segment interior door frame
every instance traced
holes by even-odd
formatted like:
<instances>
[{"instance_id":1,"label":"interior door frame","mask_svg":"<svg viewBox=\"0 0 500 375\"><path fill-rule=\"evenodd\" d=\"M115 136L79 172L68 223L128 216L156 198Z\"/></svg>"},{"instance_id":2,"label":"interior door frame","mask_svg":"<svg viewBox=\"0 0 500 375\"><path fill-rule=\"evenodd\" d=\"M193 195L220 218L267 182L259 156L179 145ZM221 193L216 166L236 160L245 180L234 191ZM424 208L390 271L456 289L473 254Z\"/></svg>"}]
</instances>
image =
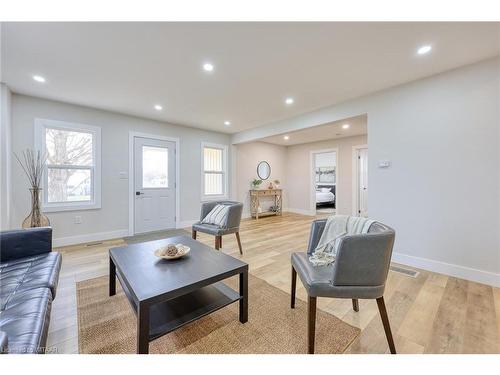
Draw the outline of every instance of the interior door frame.
<instances>
[{"instance_id":1,"label":"interior door frame","mask_svg":"<svg viewBox=\"0 0 500 375\"><path fill-rule=\"evenodd\" d=\"M335 191L335 202L336 212L338 212L339 204L338 193L339 169L339 148L330 148L326 149L312 150L310 152L310 181L309 179L310 201L309 210L311 215L316 216L316 198L315 189L312 187L315 186L315 155L323 153L336 152L336 158Z\"/></svg>"},{"instance_id":2,"label":"interior door frame","mask_svg":"<svg viewBox=\"0 0 500 375\"><path fill-rule=\"evenodd\" d=\"M359 150L364 149L368 149L368 144L358 145L352 146L352 216L359 216L359 171L358 156Z\"/></svg>"},{"instance_id":3,"label":"interior door frame","mask_svg":"<svg viewBox=\"0 0 500 375\"><path fill-rule=\"evenodd\" d=\"M176 178L175 191L175 217L175 227L180 229L180 148L180 139L171 137L132 131L129 131L129 166L128 173L129 187L128 191L129 195L129 217L128 232L129 236L133 236L135 233L135 197L134 193L135 189L134 185L135 181L134 161L134 138L144 138L156 140L174 142L176 147L175 154L175 167L176 169L175 174Z\"/></svg>"}]
</instances>

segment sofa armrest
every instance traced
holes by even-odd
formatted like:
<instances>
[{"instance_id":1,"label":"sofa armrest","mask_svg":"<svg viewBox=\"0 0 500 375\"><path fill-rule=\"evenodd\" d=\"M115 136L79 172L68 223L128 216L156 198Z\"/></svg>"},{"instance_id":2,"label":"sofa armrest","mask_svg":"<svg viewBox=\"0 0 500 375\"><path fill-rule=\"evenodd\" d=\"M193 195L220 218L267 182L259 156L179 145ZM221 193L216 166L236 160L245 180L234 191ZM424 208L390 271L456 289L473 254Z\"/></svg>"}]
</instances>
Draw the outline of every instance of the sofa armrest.
<instances>
[{"instance_id":1,"label":"sofa armrest","mask_svg":"<svg viewBox=\"0 0 500 375\"><path fill-rule=\"evenodd\" d=\"M8 337L6 333L7 332L0 331L0 354L7 354L8 350Z\"/></svg>"},{"instance_id":2,"label":"sofa armrest","mask_svg":"<svg viewBox=\"0 0 500 375\"><path fill-rule=\"evenodd\" d=\"M27 229L6 231L0 232L0 262L3 262L16 259L48 253L52 251L52 228L48 227L43 227L39 228L33 228Z\"/></svg>"}]
</instances>

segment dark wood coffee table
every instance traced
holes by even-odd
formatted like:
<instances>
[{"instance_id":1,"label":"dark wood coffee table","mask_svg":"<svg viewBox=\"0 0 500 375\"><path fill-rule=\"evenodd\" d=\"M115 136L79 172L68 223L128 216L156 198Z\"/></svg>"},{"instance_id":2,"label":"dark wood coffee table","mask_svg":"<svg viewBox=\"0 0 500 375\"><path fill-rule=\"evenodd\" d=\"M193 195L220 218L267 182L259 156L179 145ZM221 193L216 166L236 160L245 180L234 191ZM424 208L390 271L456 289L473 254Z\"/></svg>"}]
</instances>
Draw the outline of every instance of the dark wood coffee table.
<instances>
[{"instance_id":1,"label":"dark wood coffee table","mask_svg":"<svg viewBox=\"0 0 500 375\"><path fill-rule=\"evenodd\" d=\"M161 240L135 244L129 246L109 249L110 263L109 296L116 295L116 276L120 283L137 316L137 353L149 353L149 342L178 328L239 300L239 321L244 324L248 319L248 264L209 247L187 236L179 236ZM154 249L169 243L183 243L191 248L190 254L176 260L163 260L153 255ZM239 293L220 281L239 273Z\"/></svg>"}]
</instances>

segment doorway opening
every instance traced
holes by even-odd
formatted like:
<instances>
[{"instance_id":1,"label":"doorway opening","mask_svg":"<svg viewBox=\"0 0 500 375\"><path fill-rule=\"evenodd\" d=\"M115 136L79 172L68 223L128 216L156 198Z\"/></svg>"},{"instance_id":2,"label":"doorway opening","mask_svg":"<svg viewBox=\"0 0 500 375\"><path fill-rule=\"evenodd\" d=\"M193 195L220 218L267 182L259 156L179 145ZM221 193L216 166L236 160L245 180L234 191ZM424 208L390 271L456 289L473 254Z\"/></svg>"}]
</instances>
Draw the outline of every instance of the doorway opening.
<instances>
[{"instance_id":1,"label":"doorway opening","mask_svg":"<svg viewBox=\"0 0 500 375\"><path fill-rule=\"evenodd\" d=\"M337 149L315 151L312 153L313 169L314 180L313 185L315 209L317 215L325 214L334 215L336 212L336 201L337 193L336 189L337 183Z\"/></svg>"}]
</instances>

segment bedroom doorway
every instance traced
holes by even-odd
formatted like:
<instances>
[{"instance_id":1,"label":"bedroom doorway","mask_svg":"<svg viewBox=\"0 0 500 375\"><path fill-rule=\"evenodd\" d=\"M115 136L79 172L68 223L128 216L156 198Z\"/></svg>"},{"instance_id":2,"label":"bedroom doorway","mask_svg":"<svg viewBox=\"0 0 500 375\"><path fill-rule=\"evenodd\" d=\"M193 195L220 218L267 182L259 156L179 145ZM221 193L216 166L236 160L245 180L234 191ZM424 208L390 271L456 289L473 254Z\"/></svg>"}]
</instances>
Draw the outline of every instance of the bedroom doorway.
<instances>
[{"instance_id":1,"label":"bedroom doorway","mask_svg":"<svg viewBox=\"0 0 500 375\"><path fill-rule=\"evenodd\" d=\"M334 149L328 150L312 151L312 157L313 193L312 202L318 216L326 214L331 215L336 213L337 199L337 160L338 150Z\"/></svg>"}]
</instances>

